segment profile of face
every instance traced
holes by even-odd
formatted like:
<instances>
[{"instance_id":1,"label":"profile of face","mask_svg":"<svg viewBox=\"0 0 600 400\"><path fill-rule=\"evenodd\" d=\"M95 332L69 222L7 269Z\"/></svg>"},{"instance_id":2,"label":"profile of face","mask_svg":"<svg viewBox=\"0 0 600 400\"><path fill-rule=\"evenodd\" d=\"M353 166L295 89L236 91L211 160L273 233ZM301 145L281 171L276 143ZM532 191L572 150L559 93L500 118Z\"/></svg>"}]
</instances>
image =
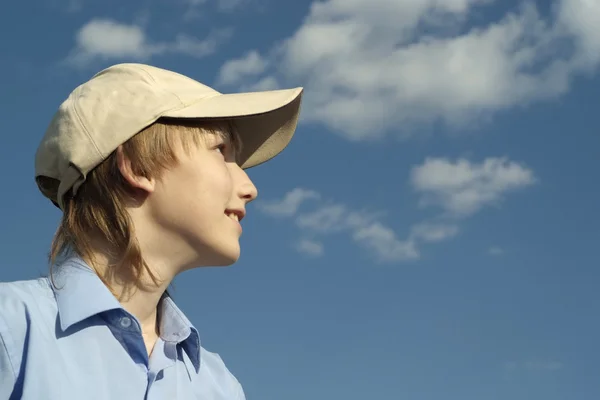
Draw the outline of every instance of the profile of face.
<instances>
[{"instance_id":1,"label":"profile of face","mask_svg":"<svg viewBox=\"0 0 600 400\"><path fill-rule=\"evenodd\" d=\"M188 152L180 148L177 153L178 161L176 165L165 170L159 179L151 182L144 204L146 218L152 219L150 224L160 237L161 247L169 249L174 259L185 260L185 269L202 266L222 266L229 265L237 261L240 255L240 247L239 240L242 230L240 223L246 213L246 205L257 197L257 190L247 174L235 161L235 150L228 140L214 134L205 133L207 137L203 144L197 147L192 145Z\"/></svg>"}]
</instances>

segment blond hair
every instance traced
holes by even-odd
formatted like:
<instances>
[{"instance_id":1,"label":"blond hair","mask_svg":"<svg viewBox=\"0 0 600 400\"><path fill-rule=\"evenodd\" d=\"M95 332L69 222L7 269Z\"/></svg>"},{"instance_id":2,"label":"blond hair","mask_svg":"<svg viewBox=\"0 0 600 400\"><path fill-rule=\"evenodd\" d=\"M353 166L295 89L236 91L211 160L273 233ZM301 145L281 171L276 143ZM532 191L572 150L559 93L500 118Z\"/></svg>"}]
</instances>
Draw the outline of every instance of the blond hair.
<instances>
[{"instance_id":1,"label":"blond hair","mask_svg":"<svg viewBox=\"0 0 600 400\"><path fill-rule=\"evenodd\" d=\"M109 157L89 173L75 196L65 195L63 215L52 242L49 257L51 269L59 257L73 251L87 261L94 262L95 244L98 238L106 246L107 260L112 260L108 270L117 268L126 269L118 271L131 277L133 282L138 282L145 272L156 286L160 283L144 259L137 241L132 221L126 208L127 201L133 197L132 189L122 175L119 168L115 150ZM163 172L177 163L177 149L180 145L186 152L202 144L208 134L214 134L230 141L239 151L240 141L230 121L213 121L173 120L161 119L143 130L122 145L123 154L131 163L132 172L150 178L160 179ZM45 194L56 192L58 181L40 176L37 183ZM107 284L106 276L99 277Z\"/></svg>"}]
</instances>

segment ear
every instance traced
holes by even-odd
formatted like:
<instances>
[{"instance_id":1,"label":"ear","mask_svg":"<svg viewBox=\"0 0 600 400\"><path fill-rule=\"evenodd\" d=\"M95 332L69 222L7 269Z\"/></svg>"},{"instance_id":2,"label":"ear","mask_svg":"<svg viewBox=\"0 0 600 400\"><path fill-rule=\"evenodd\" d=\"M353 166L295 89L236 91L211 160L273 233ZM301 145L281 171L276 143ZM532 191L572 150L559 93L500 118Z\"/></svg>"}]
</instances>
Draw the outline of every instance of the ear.
<instances>
[{"instance_id":1,"label":"ear","mask_svg":"<svg viewBox=\"0 0 600 400\"><path fill-rule=\"evenodd\" d=\"M154 179L150 179L144 176L135 173L132 168L131 162L124 154L122 146L119 146L116 151L118 167L122 176L132 188L142 191L148 194L153 192L155 190L156 182Z\"/></svg>"}]
</instances>

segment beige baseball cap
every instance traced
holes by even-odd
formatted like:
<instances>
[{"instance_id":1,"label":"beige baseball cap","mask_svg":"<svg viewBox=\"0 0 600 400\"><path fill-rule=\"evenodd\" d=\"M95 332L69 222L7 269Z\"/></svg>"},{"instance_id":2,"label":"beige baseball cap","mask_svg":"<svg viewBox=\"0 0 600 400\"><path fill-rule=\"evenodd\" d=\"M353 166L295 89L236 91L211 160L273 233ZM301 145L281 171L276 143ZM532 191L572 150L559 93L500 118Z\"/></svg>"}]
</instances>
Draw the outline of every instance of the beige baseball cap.
<instances>
[{"instance_id":1,"label":"beige baseball cap","mask_svg":"<svg viewBox=\"0 0 600 400\"><path fill-rule=\"evenodd\" d=\"M77 87L60 106L41 141L35 156L35 178L42 193L63 210L63 196L72 190L73 195L85 180L88 173L108 157L117 147L160 118L231 119L239 133L243 146L238 161L242 168L249 168L265 162L279 154L289 143L296 129L303 88L228 94L223 94L195 80L177 73L148 65L127 63L115 65L96 74L88 81ZM40 178L51 178L43 181L56 182L56 187L49 188L40 184Z\"/></svg>"}]
</instances>

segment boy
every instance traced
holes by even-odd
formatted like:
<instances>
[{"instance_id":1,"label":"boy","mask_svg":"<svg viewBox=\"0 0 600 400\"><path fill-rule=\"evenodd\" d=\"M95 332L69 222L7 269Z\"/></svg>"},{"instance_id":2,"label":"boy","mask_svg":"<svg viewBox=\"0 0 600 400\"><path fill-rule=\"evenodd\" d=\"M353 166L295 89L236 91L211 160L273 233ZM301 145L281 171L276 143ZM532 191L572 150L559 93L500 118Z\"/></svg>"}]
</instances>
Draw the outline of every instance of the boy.
<instances>
[{"instance_id":1,"label":"boy","mask_svg":"<svg viewBox=\"0 0 600 400\"><path fill-rule=\"evenodd\" d=\"M58 110L38 148L35 161L35 179L42 193L64 212L50 251L51 270L49 278L0 284L0 399L173 399L244 400L243 389L218 356L201 348L198 332L170 298L166 288L177 274L195 267L233 264L240 256L239 237L246 204L255 199L258 192L243 170L271 159L287 146L296 128L303 89L223 95L198 82L176 73L143 64L122 64L108 68L74 90Z\"/></svg>"}]
</instances>

